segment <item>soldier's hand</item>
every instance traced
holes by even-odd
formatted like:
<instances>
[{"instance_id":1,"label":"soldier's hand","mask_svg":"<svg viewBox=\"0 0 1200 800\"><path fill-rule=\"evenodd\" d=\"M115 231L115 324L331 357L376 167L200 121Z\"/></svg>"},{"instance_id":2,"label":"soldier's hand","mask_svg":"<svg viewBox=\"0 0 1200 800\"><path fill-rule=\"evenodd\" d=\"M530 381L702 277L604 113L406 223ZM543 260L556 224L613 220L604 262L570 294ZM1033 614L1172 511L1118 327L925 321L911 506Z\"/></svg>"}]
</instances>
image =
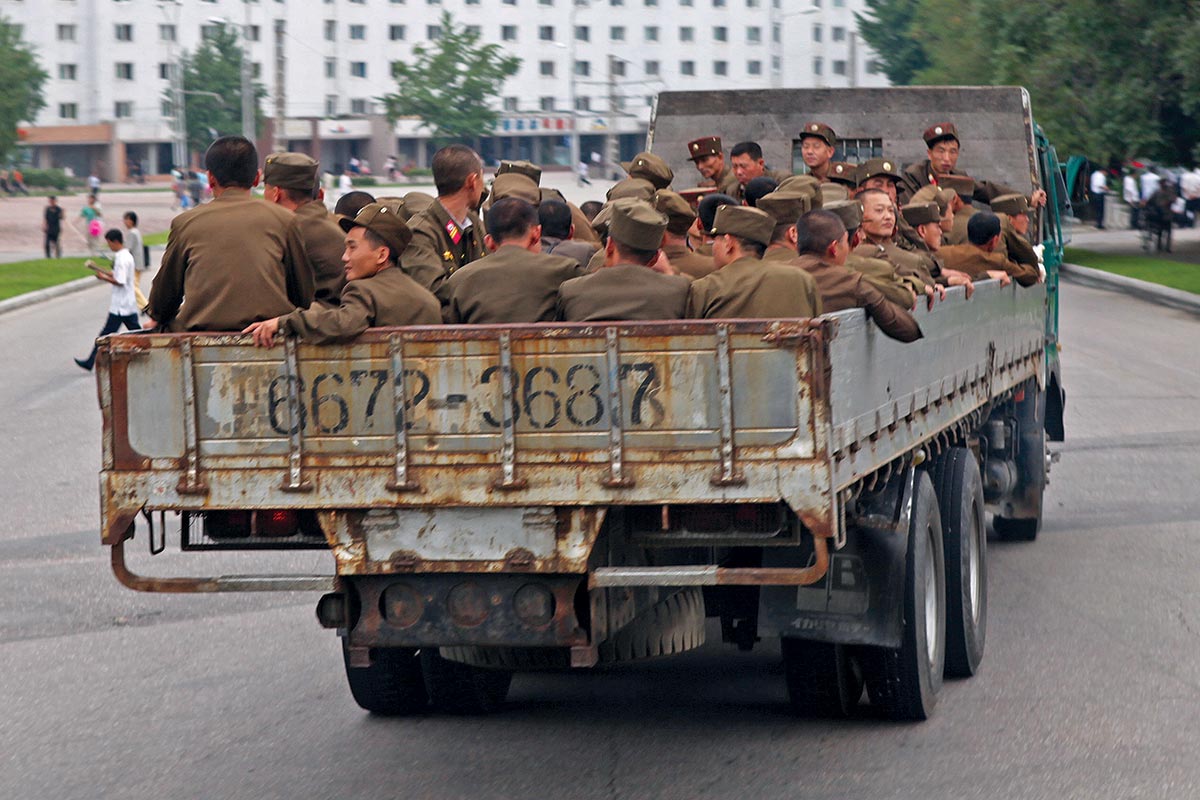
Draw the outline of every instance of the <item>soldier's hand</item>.
<instances>
[{"instance_id":1,"label":"soldier's hand","mask_svg":"<svg viewBox=\"0 0 1200 800\"><path fill-rule=\"evenodd\" d=\"M278 319L270 319L264 321L253 323L241 332L245 334L252 334L254 339L256 346L268 348L273 346L274 342L274 337L278 330L279 324Z\"/></svg>"},{"instance_id":2,"label":"soldier's hand","mask_svg":"<svg viewBox=\"0 0 1200 800\"><path fill-rule=\"evenodd\" d=\"M1001 286L1008 286L1012 280L1010 275L1006 272L1002 270L989 270L987 273L990 277L999 280Z\"/></svg>"},{"instance_id":3,"label":"soldier's hand","mask_svg":"<svg viewBox=\"0 0 1200 800\"><path fill-rule=\"evenodd\" d=\"M1043 207L1047 204L1047 195L1045 191L1041 189L1037 189L1031 194L1030 204L1031 208L1035 209Z\"/></svg>"}]
</instances>

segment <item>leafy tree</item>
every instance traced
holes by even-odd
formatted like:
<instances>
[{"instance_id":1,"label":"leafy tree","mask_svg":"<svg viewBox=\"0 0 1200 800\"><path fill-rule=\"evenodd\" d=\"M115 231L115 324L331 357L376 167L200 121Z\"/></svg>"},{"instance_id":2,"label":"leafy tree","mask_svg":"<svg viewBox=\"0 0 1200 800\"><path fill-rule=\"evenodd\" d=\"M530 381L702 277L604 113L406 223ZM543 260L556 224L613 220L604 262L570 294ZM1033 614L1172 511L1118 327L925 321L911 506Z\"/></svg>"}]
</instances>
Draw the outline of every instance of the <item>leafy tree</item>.
<instances>
[{"instance_id":1,"label":"leafy tree","mask_svg":"<svg viewBox=\"0 0 1200 800\"><path fill-rule=\"evenodd\" d=\"M182 60L184 98L189 150L203 151L217 136L242 134L241 115L241 69L243 53L235 26L219 26L192 54L185 53ZM256 132L261 126L260 101L267 93L263 86L252 81L256 126ZM168 91L167 98L174 100Z\"/></svg>"},{"instance_id":2,"label":"leafy tree","mask_svg":"<svg viewBox=\"0 0 1200 800\"><path fill-rule=\"evenodd\" d=\"M32 121L45 104L42 89L49 75L39 66L36 56L22 40L18 28L0 16L0 162L7 162L16 147L18 124L24 121Z\"/></svg>"},{"instance_id":3,"label":"leafy tree","mask_svg":"<svg viewBox=\"0 0 1200 800\"><path fill-rule=\"evenodd\" d=\"M930 64L918 30L914 24L920 0L866 0L867 14L856 14L859 32L865 40L879 56L880 63L891 83L898 85L910 84L917 73Z\"/></svg>"},{"instance_id":4,"label":"leafy tree","mask_svg":"<svg viewBox=\"0 0 1200 800\"><path fill-rule=\"evenodd\" d=\"M431 45L418 45L413 48L414 59L411 63L395 62L392 75L397 79L397 92L381 98L391 121L404 116L420 118L437 143L469 142L493 129L499 117L493 106L505 79L517 73L521 62L519 58L509 56L496 44L480 45L481 35L465 26L457 27L450 13L444 12L440 21L441 36Z\"/></svg>"}]
</instances>

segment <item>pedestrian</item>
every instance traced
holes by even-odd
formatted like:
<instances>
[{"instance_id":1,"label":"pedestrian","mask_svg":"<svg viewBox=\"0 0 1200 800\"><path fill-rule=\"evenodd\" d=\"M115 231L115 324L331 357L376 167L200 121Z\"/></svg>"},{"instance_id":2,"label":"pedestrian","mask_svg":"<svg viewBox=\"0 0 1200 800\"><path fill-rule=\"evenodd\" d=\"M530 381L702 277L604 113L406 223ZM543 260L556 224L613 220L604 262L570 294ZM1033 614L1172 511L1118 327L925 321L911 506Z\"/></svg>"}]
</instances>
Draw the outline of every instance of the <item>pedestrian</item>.
<instances>
[{"instance_id":1,"label":"pedestrian","mask_svg":"<svg viewBox=\"0 0 1200 800\"><path fill-rule=\"evenodd\" d=\"M21 193L26 196L30 194L24 182L22 173L19 168L14 168L11 173L11 185L13 190Z\"/></svg>"},{"instance_id":2,"label":"pedestrian","mask_svg":"<svg viewBox=\"0 0 1200 800\"><path fill-rule=\"evenodd\" d=\"M89 193L93 196L98 196L101 189L101 180L94 170L93 170L87 179L87 183L89 188Z\"/></svg>"},{"instance_id":3,"label":"pedestrian","mask_svg":"<svg viewBox=\"0 0 1200 800\"><path fill-rule=\"evenodd\" d=\"M53 258L62 258L62 253L60 239L63 219L64 215L62 207L58 205L56 196L50 196L44 212L44 220L42 226L44 237L45 258L50 259L53 251Z\"/></svg>"},{"instance_id":4,"label":"pedestrian","mask_svg":"<svg viewBox=\"0 0 1200 800\"><path fill-rule=\"evenodd\" d=\"M1122 189L1123 199L1130 209L1130 229L1136 229L1140 228L1140 220L1141 200L1138 182L1132 169L1127 169L1123 178Z\"/></svg>"},{"instance_id":5,"label":"pedestrian","mask_svg":"<svg viewBox=\"0 0 1200 800\"><path fill-rule=\"evenodd\" d=\"M1104 230L1105 198L1108 192L1107 175L1103 169L1097 167L1090 176L1090 200L1095 219L1095 227L1099 230Z\"/></svg>"},{"instance_id":6,"label":"pedestrian","mask_svg":"<svg viewBox=\"0 0 1200 800\"><path fill-rule=\"evenodd\" d=\"M90 254L94 256L102 252L100 244L104 230L103 226L102 209L95 195L88 195L87 203L81 210L78 216L84 220L85 232L87 239Z\"/></svg>"},{"instance_id":7,"label":"pedestrian","mask_svg":"<svg viewBox=\"0 0 1200 800\"><path fill-rule=\"evenodd\" d=\"M9 174L7 170L0 170L0 190L2 190L10 196L14 193L9 182Z\"/></svg>"},{"instance_id":8,"label":"pedestrian","mask_svg":"<svg viewBox=\"0 0 1200 800\"><path fill-rule=\"evenodd\" d=\"M98 337L117 332L123 324L130 331L140 330L137 305L134 292L135 272L133 257L125 246L123 233L114 227L105 233L104 238L109 249L113 254L113 268L111 272L99 267L90 258L85 264L94 271L97 279L113 284L110 307L106 321ZM87 359L74 359L75 363L84 370L92 371L98 348L94 345Z\"/></svg>"},{"instance_id":9,"label":"pedestrian","mask_svg":"<svg viewBox=\"0 0 1200 800\"><path fill-rule=\"evenodd\" d=\"M347 166L338 179L338 195L339 199L353 190L353 182L351 176L351 167Z\"/></svg>"},{"instance_id":10,"label":"pedestrian","mask_svg":"<svg viewBox=\"0 0 1200 800\"><path fill-rule=\"evenodd\" d=\"M591 185L589 170L589 166L586 161L580 160L577 165L577 171L578 181L577 185Z\"/></svg>"},{"instance_id":11,"label":"pedestrian","mask_svg":"<svg viewBox=\"0 0 1200 800\"><path fill-rule=\"evenodd\" d=\"M393 182L396 180L397 170L397 158L393 155L389 155L385 162L385 169L389 182Z\"/></svg>"},{"instance_id":12,"label":"pedestrian","mask_svg":"<svg viewBox=\"0 0 1200 800\"><path fill-rule=\"evenodd\" d=\"M133 258L135 271L134 288L136 304L139 309L146 307L148 301L140 287L141 276L149 267L148 255L144 247L142 235L137 227L138 219L136 212L128 211L123 214L124 235L126 246Z\"/></svg>"}]
</instances>

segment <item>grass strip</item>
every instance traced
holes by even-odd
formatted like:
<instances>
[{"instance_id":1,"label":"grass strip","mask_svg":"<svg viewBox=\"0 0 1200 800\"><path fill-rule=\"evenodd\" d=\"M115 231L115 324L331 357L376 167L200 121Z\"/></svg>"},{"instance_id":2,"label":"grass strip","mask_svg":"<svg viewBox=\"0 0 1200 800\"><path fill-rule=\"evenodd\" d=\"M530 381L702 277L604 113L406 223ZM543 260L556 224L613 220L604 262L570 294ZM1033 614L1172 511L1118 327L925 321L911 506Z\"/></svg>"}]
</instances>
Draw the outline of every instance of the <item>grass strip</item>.
<instances>
[{"instance_id":1,"label":"grass strip","mask_svg":"<svg viewBox=\"0 0 1200 800\"><path fill-rule=\"evenodd\" d=\"M85 258L64 258L62 259L42 259L0 264L0 300L6 299L80 278L94 275L84 266Z\"/></svg>"},{"instance_id":2,"label":"grass strip","mask_svg":"<svg viewBox=\"0 0 1200 800\"><path fill-rule=\"evenodd\" d=\"M1083 249L1067 247L1065 251L1064 260L1069 263L1096 269L1193 293L1200 294L1200 265L1147 256L1108 254Z\"/></svg>"}]
</instances>

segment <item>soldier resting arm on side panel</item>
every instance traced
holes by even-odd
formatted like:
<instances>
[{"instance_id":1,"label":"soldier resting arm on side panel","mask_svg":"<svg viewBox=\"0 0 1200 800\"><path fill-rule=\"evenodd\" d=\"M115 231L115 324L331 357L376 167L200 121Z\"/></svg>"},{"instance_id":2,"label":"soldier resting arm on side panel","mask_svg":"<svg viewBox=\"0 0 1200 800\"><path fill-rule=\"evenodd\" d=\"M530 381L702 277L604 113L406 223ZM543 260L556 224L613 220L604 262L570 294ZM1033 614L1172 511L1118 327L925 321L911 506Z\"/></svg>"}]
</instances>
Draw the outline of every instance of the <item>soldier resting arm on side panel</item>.
<instances>
[{"instance_id":1,"label":"soldier resting arm on side panel","mask_svg":"<svg viewBox=\"0 0 1200 800\"><path fill-rule=\"evenodd\" d=\"M411 233L401 218L399 204L372 203L363 208L355 218L339 217L338 224L346 233L344 259L347 282L337 307L323 307L319 305L250 325L241 332L253 334L257 346L272 347L276 333L298 335L306 341L318 344L351 340L370 327L434 324L441 323L440 303L433 294L418 284L398 267L399 256L411 240Z\"/></svg>"}]
</instances>

